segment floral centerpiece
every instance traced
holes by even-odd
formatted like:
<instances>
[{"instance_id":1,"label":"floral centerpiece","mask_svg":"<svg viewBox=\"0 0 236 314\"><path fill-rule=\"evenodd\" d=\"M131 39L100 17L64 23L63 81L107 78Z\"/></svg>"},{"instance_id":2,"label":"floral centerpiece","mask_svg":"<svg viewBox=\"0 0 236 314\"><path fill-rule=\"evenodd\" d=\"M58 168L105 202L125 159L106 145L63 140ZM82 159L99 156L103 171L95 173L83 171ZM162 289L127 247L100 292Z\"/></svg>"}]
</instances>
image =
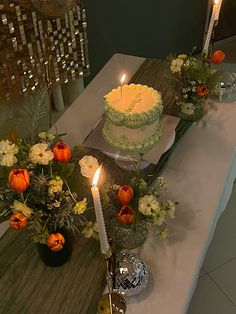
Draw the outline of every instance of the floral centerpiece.
<instances>
[{"instance_id":1,"label":"floral centerpiece","mask_svg":"<svg viewBox=\"0 0 236 314\"><path fill-rule=\"evenodd\" d=\"M162 177L159 177L155 186L155 187L150 186L142 179L137 176L131 180L131 184L121 186L117 185L113 185L110 191L110 195L111 215L108 224L108 231L115 243L126 249L132 249L143 244L147 237L149 230L151 226L158 237L162 239L166 237L168 233L168 219L173 219L175 216L175 211L177 203L167 199L166 197L167 189L167 185L165 181Z\"/></svg>"},{"instance_id":2,"label":"floral centerpiece","mask_svg":"<svg viewBox=\"0 0 236 314\"><path fill-rule=\"evenodd\" d=\"M28 228L34 242L47 246L51 251L56 253L67 248L71 235L80 229L85 236L92 235L96 229L93 223L86 218L85 212L88 207L88 202L86 198L71 190L69 181L73 173L77 158L74 156L76 149L72 150L60 137L50 133L40 132L35 144L22 139L18 139L14 142L7 140L0 141L0 176L1 180L0 193L0 217L8 219L10 228L17 230ZM90 156L85 156L80 160L81 170L86 177L93 175L98 165L97 159ZM91 164L91 158L94 158Z\"/></svg>"},{"instance_id":3,"label":"floral centerpiece","mask_svg":"<svg viewBox=\"0 0 236 314\"><path fill-rule=\"evenodd\" d=\"M220 78L220 72L212 70L211 64L219 64L225 59L225 54L221 50L217 50L207 59L203 54L198 58L192 55L181 54L176 58L171 56L169 66L170 66L171 78L174 84L174 87L176 91L176 102L178 106L178 113L181 118L191 120L197 120L201 118L204 112L205 100L207 96L215 87Z\"/></svg>"},{"instance_id":4,"label":"floral centerpiece","mask_svg":"<svg viewBox=\"0 0 236 314\"><path fill-rule=\"evenodd\" d=\"M86 155L85 150L76 148L72 149L58 136L50 133L40 132L35 143L21 139L13 141L3 139L0 143L0 176L1 180L0 193L0 216L9 220L9 227L17 231L27 228L33 240L38 246L40 255L45 263L49 265L43 256L53 254L58 258L59 254L70 251L71 235L78 231L86 238L98 238L97 227L94 221L94 211L89 213L89 209L93 209L90 190L92 178L96 170L99 166L98 161L95 157ZM154 227L156 235L162 238L167 237L167 225L168 219L174 218L176 203L166 199L166 184L163 178L158 178L156 187L151 187L138 175L131 180L130 185L120 185L104 182L100 190L102 203L108 232L114 242L125 248L131 248L139 246L146 240L150 226ZM73 186L73 173L79 180L77 186Z\"/></svg>"}]
</instances>

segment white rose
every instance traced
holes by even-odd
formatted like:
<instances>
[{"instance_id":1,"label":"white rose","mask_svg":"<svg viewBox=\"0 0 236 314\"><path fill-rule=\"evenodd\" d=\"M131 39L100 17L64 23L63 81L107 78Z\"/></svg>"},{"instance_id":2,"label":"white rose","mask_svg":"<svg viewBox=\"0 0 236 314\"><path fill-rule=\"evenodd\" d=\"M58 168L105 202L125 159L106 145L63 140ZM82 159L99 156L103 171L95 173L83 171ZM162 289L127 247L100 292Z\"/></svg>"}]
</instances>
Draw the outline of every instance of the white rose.
<instances>
[{"instance_id":1,"label":"white rose","mask_svg":"<svg viewBox=\"0 0 236 314\"><path fill-rule=\"evenodd\" d=\"M25 204L16 200L15 200L12 206L10 207L12 208L14 212L20 212L26 216L28 218L30 217L33 212L32 209L31 209Z\"/></svg>"},{"instance_id":2,"label":"white rose","mask_svg":"<svg viewBox=\"0 0 236 314\"><path fill-rule=\"evenodd\" d=\"M175 203L169 200L167 200L168 212L168 216L169 214L170 218L174 219L175 217L175 213L176 207Z\"/></svg>"},{"instance_id":3,"label":"white rose","mask_svg":"<svg viewBox=\"0 0 236 314\"><path fill-rule=\"evenodd\" d=\"M43 131L38 134L39 138L43 139L41 140L49 141L53 141L55 139L55 135L49 132L45 132Z\"/></svg>"},{"instance_id":4,"label":"white rose","mask_svg":"<svg viewBox=\"0 0 236 314\"><path fill-rule=\"evenodd\" d=\"M19 148L16 144L8 140L4 140L0 142L0 165L2 166L11 167L17 162L17 158L15 156L18 152Z\"/></svg>"},{"instance_id":5,"label":"white rose","mask_svg":"<svg viewBox=\"0 0 236 314\"><path fill-rule=\"evenodd\" d=\"M193 104L189 103L181 103L181 112L185 114L190 115L194 114L195 108L195 106Z\"/></svg>"},{"instance_id":6,"label":"white rose","mask_svg":"<svg viewBox=\"0 0 236 314\"><path fill-rule=\"evenodd\" d=\"M145 196L139 199L139 208L138 206L139 211L145 215L149 215L156 214L160 211L160 207L159 203L156 199L154 195L145 195Z\"/></svg>"},{"instance_id":7,"label":"white rose","mask_svg":"<svg viewBox=\"0 0 236 314\"><path fill-rule=\"evenodd\" d=\"M165 210L161 210L155 218L154 223L156 225L160 226L165 222L166 218L166 216L167 212Z\"/></svg>"},{"instance_id":8,"label":"white rose","mask_svg":"<svg viewBox=\"0 0 236 314\"><path fill-rule=\"evenodd\" d=\"M32 163L37 164L48 165L50 160L51 161L54 157L54 154L46 143L39 143L34 145L30 148L29 155L29 159L30 159Z\"/></svg>"},{"instance_id":9,"label":"white rose","mask_svg":"<svg viewBox=\"0 0 236 314\"><path fill-rule=\"evenodd\" d=\"M85 238L89 238L93 236L94 236L95 233L98 233L98 230L97 223L94 223L90 221L86 223L86 227L82 230L82 233Z\"/></svg>"},{"instance_id":10,"label":"white rose","mask_svg":"<svg viewBox=\"0 0 236 314\"><path fill-rule=\"evenodd\" d=\"M176 73L181 72L181 68L184 62L183 59L179 58L172 60L170 68L172 72L172 73Z\"/></svg>"},{"instance_id":11,"label":"white rose","mask_svg":"<svg viewBox=\"0 0 236 314\"><path fill-rule=\"evenodd\" d=\"M99 166L98 161L96 158L90 155L85 155L79 162L79 164L81 168L81 173L84 177L91 178L93 177L95 172Z\"/></svg>"}]
</instances>

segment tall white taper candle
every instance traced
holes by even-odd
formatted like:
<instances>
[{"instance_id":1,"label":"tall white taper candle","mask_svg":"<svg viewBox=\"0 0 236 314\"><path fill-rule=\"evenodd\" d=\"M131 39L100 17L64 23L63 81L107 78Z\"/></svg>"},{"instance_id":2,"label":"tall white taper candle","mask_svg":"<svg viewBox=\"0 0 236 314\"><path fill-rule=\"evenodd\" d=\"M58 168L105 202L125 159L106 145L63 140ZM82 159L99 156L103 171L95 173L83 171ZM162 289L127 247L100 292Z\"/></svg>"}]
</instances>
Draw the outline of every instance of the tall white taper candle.
<instances>
[{"instance_id":1,"label":"tall white taper candle","mask_svg":"<svg viewBox=\"0 0 236 314\"><path fill-rule=\"evenodd\" d=\"M214 4L213 6L212 13L210 21L208 28L208 29L204 45L203 52L204 54L208 55L208 52L211 38L213 30L215 23L215 18L216 6L218 6Z\"/></svg>"},{"instance_id":2,"label":"tall white taper candle","mask_svg":"<svg viewBox=\"0 0 236 314\"><path fill-rule=\"evenodd\" d=\"M102 253L104 254L108 253L110 248L109 245L108 241L107 236L105 225L102 208L100 197L99 188L98 190L97 184L99 177L101 169L100 166L95 173L93 181L93 185L91 189L92 194L93 198L94 205L96 217L96 219L98 227L99 235L101 250Z\"/></svg>"},{"instance_id":3,"label":"tall white taper candle","mask_svg":"<svg viewBox=\"0 0 236 314\"><path fill-rule=\"evenodd\" d=\"M215 0L215 2L214 2L216 6L215 13L215 21L218 21L219 19L219 15L221 10L222 0Z\"/></svg>"}]
</instances>

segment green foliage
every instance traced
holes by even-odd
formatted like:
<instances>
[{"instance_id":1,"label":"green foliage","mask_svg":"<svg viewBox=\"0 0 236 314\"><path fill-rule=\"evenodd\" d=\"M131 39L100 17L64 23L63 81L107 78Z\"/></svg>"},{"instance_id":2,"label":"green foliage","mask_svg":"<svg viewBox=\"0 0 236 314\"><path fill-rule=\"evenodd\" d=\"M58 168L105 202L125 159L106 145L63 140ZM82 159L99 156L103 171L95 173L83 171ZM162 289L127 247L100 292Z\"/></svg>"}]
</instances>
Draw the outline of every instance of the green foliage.
<instances>
[{"instance_id":1,"label":"green foliage","mask_svg":"<svg viewBox=\"0 0 236 314\"><path fill-rule=\"evenodd\" d=\"M44 99L40 99L37 103L33 103L29 102L25 104L21 110L19 112L19 120L23 126L27 129L29 136L30 139L33 143L37 137L39 130L40 123L44 117L45 118L48 115L49 111L48 101L45 101L45 97L42 98Z\"/></svg>"},{"instance_id":2,"label":"green foliage","mask_svg":"<svg viewBox=\"0 0 236 314\"><path fill-rule=\"evenodd\" d=\"M168 58L169 66L168 72L168 76L171 80L176 93L177 104L183 102L189 102L195 104L200 98L204 98L213 90L216 85L221 79L222 75L221 71L215 71L212 69L210 60L205 58L204 56L200 56L196 57L192 55L189 56L185 55L180 55L177 57L172 56Z\"/></svg>"}]
</instances>

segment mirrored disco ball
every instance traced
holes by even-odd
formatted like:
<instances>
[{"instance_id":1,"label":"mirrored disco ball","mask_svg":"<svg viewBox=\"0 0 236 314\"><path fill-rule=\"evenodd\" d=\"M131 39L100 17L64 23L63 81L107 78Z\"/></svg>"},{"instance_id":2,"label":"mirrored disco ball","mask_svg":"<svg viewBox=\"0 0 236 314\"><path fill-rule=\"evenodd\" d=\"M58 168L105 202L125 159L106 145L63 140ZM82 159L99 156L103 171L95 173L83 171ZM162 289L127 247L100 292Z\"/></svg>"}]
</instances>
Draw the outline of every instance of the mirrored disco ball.
<instances>
[{"instance_id":1,"label":"mirrored disco ball","mask_svg":"<svg viewBox=\"0 0 236 314\"><path fill-rule=\"evenodd\" d=\"M222 93L221 98L222 96L222 100L227 101L232 101L236 100L236 78L234 74L230 72L227 72L227 73L222 81L221 79L220 86Z\"/></svg>"},{"instance_id":2,"label":"mirrored disco ball","mask_svg":"<svg viewBox=\"0 0 236 314\"><path fill-rule=\"evenodd\" d=\"M212 93L216 101L228 102L235 101L236 99L236 78L234 74L230 72L224 71L219 71L215 72L220 74L219 75L220 80L215 87Z\"/></svg>"},{"instance_id":3,"label":"mirrored disco ball","mask_svg":"<svg viewBox=\"0 0 236 314\"><path fill-rule=\"evenodd\" d=\"M146 265L136 254L126 251L122 251L117 257L115 273L115 288L114 290L126 296L132 296L138 294L146 288L148 281L149 273L148 269Z\"/></svg>"},{"instance_id":4,"label":"mirrored disco ball","mask_svg":"<svg viewBox=\"0 0 236 314\"><path fill-rule=\"evenodd\" d=\"M75 5L76 1L77 0L31 0L32 3L35 9L45 16L49 19L52 19L58 17L62 17Z\"/></svg>"}]
</instances>

